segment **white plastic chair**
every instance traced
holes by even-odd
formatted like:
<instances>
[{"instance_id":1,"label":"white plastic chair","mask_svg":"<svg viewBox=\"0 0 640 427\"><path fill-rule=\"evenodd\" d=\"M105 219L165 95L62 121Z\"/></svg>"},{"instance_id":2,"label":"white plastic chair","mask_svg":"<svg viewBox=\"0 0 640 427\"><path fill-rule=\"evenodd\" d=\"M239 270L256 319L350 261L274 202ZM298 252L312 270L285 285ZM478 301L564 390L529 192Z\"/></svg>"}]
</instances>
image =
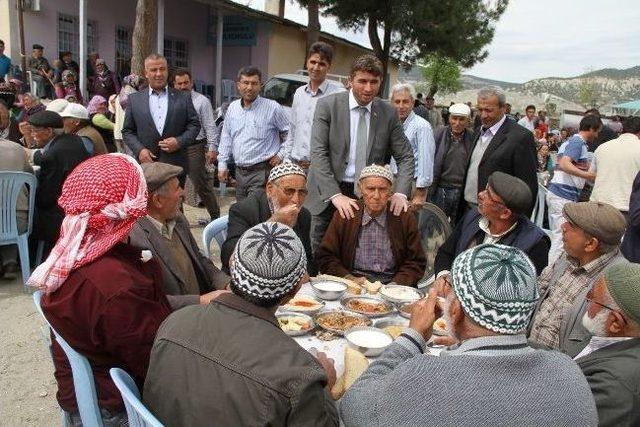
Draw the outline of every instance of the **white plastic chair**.
<instances>
[{"instance_id":1,"label":"white plastic chair","mask_svg":"<svg viewBox=\"0 0 640 427\"><path fill-rule=\"evenodd\" d=\"M530 218L538 227L543 228L543 224L546 210L546 200L547 188L538 183L538 193L535 205L532 213Z\"/></svg>"},{"instance_id":2,"label":"white plastic chair","mask_svg":"<svg viewBox=\"0 0 640 427\"><path fill-rule=\"evenodd\" d=\"M210 259L211 253L210 248L211 240L215 239L220 249L227 237L228 215L225 215L211 222L204 228L202 236L202 241L205 255Z\"/></svg>"},{"instance_id":3,"label":"white plastic chair","mask_svg":"<svg viewBox=\"0 0 640 427\"><path fill-rule=\"evenodd\" d=\"M137 386L135 382L127 372L119 368L111 368L109 372L112 379L122 396L127 412L129 427L162 427L163 425L144 405L140 399L140 394Z\"/></svg>"}]
</instances>

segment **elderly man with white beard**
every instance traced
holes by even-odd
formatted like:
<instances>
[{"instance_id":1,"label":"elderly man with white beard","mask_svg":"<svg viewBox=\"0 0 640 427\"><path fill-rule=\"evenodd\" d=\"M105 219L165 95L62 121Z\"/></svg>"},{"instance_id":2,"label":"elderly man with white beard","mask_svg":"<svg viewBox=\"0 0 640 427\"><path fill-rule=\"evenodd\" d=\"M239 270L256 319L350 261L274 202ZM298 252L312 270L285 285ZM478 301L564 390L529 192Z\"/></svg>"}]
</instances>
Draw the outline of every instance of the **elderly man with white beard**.
<instances>
[{"instance_id":1,"label":"elderly man with white beard","mask_svg":"<svg viewBox=\"0 0 640 427\"><path fill-rule=\"evenodd\" d=\"M317 272L316 264L312 255L310 239L311 213L303 205L308 194L306 185L307 181L305 172L299 165L289 162L284 162L271 169L265 188L256 190L244 199L232 205L229 210L229 220L226 239L221 248L221 261L225 272L229 272L229 260L235 248L237 242L245 231L258 224L266 221L279 222L292 228L303 244L307 258L307 268L310 275L314 276Z\"/></svg>"},{"instance_id":2,"label":"elderly man with white beard","mask_svg":"<svg viewBox=\"0 0 640 427\"><path fill-rule=\"evenodd\" d=\"M436 288L432 288L427 297L419 301L413 310L409 326L402 333L351 387L341 401L340 414L345 426L402 426L426 424L465 426L490 425L563 426L597 426L597 412L588 384L575 363L569 357L558 352L534 349L529 346L524 333L538 297L535 267L520 249L502 245L482 244L460 254L453 263L452 282L442 287L445 300L443 311L449 331L461 344L443 351L438 358L425 351L425 347L432 334L433 323L442 314L437 304Z\"/></svg>"},{"instance_id":3,"label":"elderly man with white beard","mask_svg":"<svg viewBox=\"0 0 640 427\"><path fill-rule=\"evenodd\" d=\"M593 336L585 349L576 357L576 361L582 370L591 388L598 412L600 426L640 426L640 326L640 264L630 263L623 263L610 266L605 270L604 275L587 294L588 306L581 323Z\"/></svg>"}]
</instances>

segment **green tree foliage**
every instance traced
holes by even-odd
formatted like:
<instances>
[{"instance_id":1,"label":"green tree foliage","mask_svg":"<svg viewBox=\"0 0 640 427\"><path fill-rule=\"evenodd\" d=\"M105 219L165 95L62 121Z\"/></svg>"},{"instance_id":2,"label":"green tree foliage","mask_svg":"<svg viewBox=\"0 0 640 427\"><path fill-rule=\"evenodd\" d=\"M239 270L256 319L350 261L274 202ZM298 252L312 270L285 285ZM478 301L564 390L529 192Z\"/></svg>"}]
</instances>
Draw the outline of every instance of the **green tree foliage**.
<instances>
[{"instance_id":1,"label":"green tree foliage","mask_svg":"<svg viewBox=\"0 0 640 427\"><path fill-rule=\"evenodd\" d=\"M454 93L462 88L461 77L461 68L457 62L452 59L433 52L427 57L425 66L421 67L422 75L428 85L428 95L433 97L437 91L447 93Z\"/></svg>"},{"instance_id":2,"label":"green tree foliage","mask_svg":"<svg viewBox=\"0 0 640 427\"><path fill-rule=\"evenodd\" d=\"M323 0L319 1L325 15L336 16L340 28L359 30L366 28L374 53L383 63L386 71L390 55L407 64L413 64L416 59L432 53L449 58L462 67L467 68L484 59L488 53L484 48L492 40L494 33L494 25L506 8L509 0Z\"/></svg>"}]
</instances>

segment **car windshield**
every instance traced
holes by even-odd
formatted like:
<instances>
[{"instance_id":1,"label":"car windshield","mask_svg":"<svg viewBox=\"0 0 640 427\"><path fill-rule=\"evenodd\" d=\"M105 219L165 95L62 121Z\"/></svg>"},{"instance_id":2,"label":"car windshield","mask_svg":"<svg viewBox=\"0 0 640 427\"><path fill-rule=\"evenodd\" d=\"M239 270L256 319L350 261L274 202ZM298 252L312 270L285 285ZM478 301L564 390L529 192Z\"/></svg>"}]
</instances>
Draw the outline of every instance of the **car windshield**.
<instances>
[{"instance_id":1,"label":"car windshield","mask_svg":"<svg viewBox=\"0 0 640 427\"><path fill-rule=\"evenodd\" d=\"M280 78L272 78L267 81L262 90L262 96L266 98L274 100L284 106L291 107L294 94L297 88L304 85L306 83L300 81L288 80Z\"/></svg>"}]
</instances>

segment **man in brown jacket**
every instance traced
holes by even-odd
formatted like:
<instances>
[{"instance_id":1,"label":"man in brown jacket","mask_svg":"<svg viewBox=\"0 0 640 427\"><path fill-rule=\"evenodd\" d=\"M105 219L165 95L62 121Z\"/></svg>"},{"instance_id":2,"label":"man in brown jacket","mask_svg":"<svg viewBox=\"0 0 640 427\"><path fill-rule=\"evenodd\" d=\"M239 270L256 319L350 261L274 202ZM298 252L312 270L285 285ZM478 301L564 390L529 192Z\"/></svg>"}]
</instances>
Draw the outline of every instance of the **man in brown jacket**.
<instances>
[{"instance_id":1,"label":"man in brown jacket","mask_svg":"<svg viewBox=\"0 0 640 427\"><path fill-rule=\"evenodd\" d=\"M362 169L358 183L358 188L363 197L358 203L359 208L352 218L344 219L336 212L316 253L316 259L320 272L348 278L360 283L366 280L378 280L384 283L394 282L400 285L415 286L425 273L426 259L422 246L416 218L413 212L402 212L398 217L390 214L389 202L394 177L387 168L377 165L371 165Z\"/></svg>"},{"instance_id":2,"label":"man in brown jacket","mask_svg":"<svg viewBox=\"0 0 640 427\"><path fill-rule=\"evenodd\" d=\"M82 138L83 143L89 154L93 156L108 153L104 140L100 134L90 123L88 111L85 107L80 104L74 103L69 103L60 114L63 119L65 133L74 134Z\"/></svg>"},{"instance_id":3,"label":"man in brown jacket","mask_svg":"<svg viewBox=\"0 0 640 427\"><path fill-rule=\"evenodd\" d=\"M335 371L332 363L322 352L315 358L281 330L274 314L277 307L293 297L303 282L307 281L305 249L292 228L280 223L266 221L246 231L239 240L230 262L231 292L223 292L207 306L191 306L174 312L160 327L152 351L143 394L145 404L165 426L338 426L338 414L328 392L335 382Z\"/></svg>"}]
</instances>

